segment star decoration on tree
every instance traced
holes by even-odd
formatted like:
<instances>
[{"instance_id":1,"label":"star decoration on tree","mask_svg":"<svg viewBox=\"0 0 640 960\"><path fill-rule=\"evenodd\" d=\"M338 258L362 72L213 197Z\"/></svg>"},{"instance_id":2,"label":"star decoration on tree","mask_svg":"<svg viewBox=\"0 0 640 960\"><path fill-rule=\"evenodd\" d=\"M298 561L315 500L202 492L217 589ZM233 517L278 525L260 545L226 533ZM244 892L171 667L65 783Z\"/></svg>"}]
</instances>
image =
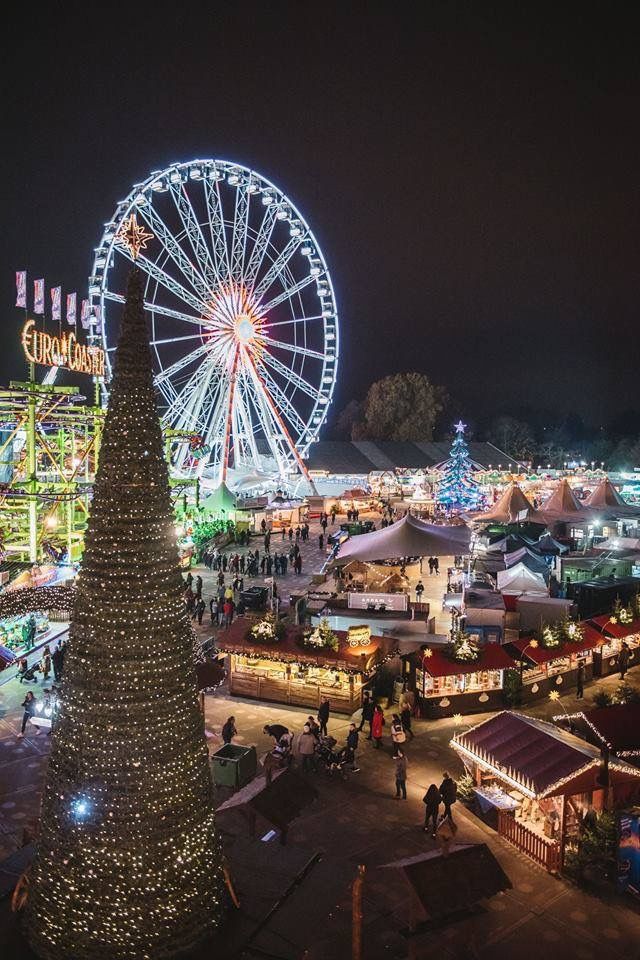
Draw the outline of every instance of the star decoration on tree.
<instances>
[{"instance_id":1,"label":"star decoration on tree","mask_svg":"<svg viewBox=\"0 0 640 960\"><path fill-rule=\"evenodd\" d=\"M463 433L466 428L467 425L463 423L460 418L457 424L454 425L455 429L457 433Z\"/></svg>"},{"instance_id":2,"label":"star decoration on tree","mask_svg":"<svg viewBox=\"0 0 640 960\"><path fill-rule=\"evenodd\" d=\"M130 216L123 221L115 236L114 241L117 244L126 247L135 262L137 259L141 250L146 249L148 241L155 236L151 233L146 231L144 227L138 224L136 216L133 212Z\"/></svg>"}]
</instances>

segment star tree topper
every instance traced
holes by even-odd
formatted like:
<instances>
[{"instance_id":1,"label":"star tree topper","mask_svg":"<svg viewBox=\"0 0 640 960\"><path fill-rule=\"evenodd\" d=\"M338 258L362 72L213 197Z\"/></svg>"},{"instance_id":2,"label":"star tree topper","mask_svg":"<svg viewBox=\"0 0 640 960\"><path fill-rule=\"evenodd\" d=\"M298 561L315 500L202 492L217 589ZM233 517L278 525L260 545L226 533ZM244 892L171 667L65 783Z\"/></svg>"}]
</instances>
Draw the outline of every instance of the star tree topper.
<instances>
[{"instance_id":1,"label":"star tree topper","mask_svg":"<svg viewBox=\"0 0 640 960\"><path fill-rule=\"evenodd\" d=\"M129 251L134 261L138 258L140 251L146 249L148 241L153 239L154 235L146 231L144 227L138 224L136 216L133 212L130 216L123 221L114 238L114 242L125 247Z\"/></svg>"},{"instance_id":2,"label":"star tree topper","mask_svg":"<svg viewBox=\"0 0 640 960\"><path fill-rule=\"evenodd\" d=\"M467 425L463 423L460 418L457 424L454 425L456 432L460 434L464 433L464 429L465 430Z\"/></svg>"}]
</instances>

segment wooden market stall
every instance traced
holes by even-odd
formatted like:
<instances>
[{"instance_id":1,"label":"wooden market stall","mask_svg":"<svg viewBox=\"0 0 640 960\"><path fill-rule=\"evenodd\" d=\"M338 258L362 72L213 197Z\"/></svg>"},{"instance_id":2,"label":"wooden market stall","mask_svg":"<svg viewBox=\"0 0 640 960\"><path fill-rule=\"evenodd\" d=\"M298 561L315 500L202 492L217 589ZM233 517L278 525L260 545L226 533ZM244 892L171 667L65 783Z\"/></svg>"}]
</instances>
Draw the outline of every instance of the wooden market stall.
<instances>
[{"instance_id":1,"label":"wooden market stall","mask_svg":"<svg viewBox=\"0 0 640 960\"><path fill-rule=\"evenodd\" d=\"M582 636L579 642L568 641L552 647L547 647L533 636L525 636L506 644L505 648L517 663L522 679L521 699L525 703L546 696L551 690L556 689L562 693L576 686L578 668L581 660L585 670L584 683L589 682L593 678L594 664L594 656L603 639L599 633L585 625L581 625Z\"/></svg>"},{"instance_id":2,"label":"wooden market stall","mask_svg":"<svg viewBox=\"0 0 640 960\"><path fill-rule=\"evenodd\" d=\"M383 660L392 656L396 648L396 641L387 637L371 636L367 628L351 628L350 632L334 631L339 649L311 648L302 644L303 633L300 627L288 626L282 637L274 642L258 642L248 633L256 621L239 617L230 627L219 634L216 644L219 650L229 655L230 692L234 695L304 707L315 711L325 697L329 697L332 711L350 714L361 706L363 689Z\"/></svg>"},{"instance_id":3,"label":"wooden market stall","mask_svg":"<svg viewBox=\"0 0 640 960\"><path fill-rule=\"evenodd\" d=\"M608 762L608 789L600 750L553 725L519 713L503 711L471 728L457 733L451 742L473 780L476 800L481 813L497 824L498 833L532 859L551 872L561 871L566 847L577 843L583 818L589 809L597 812L626 805L640 795L640 770L619 760Z\"/></svg>"},{"instance_id":4,"label":"wooden market stall","mask_svg":"<svg viewBox=\"0 0 640 960\"><path fill-rule=\"evenodd\" d=\"M594 651L594 675L598 677L606 676L619 670L618 659L624 641L629 651L629 666L635 666L640 660L640 619L636 618L624 623L618 621L612 623L612 617L598 616L587 621L588 626L599 634L601 641L597 651Z\"/></svg>"},{"instance_id":5,"label":"wooden market stall","mask_svg":"<svg viewBox=\"0 0 640 960\"><path fill-rule=\"evenodd\" d=\"M446 647L425 645L418 650L402 657L404 664L404 677L410 690L415 692L418 706L422 716L436 718L498 709L504 706L503 693L505 670L515 669L516 665L512 657L498 643L489 643L479 647L477 658L466 661L457 660L448 655Z\"/></svg>"}]
</instances>

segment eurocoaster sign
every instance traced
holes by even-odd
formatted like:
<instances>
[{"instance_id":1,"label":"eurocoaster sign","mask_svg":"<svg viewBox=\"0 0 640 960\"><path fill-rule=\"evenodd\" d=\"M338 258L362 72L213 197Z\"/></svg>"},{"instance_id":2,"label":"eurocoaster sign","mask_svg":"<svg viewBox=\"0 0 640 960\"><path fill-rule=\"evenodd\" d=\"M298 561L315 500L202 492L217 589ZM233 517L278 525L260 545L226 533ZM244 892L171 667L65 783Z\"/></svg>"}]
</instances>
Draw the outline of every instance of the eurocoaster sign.
<instances>
[{"instance_id":1,"label":"eurocoaster sign","mask_svg":"<svg viewBox=\"0 0 640 960\"><path fill-rule=\"evenodd\" d=\"M79 343L74 333L63 333L58 337L37 329L34 319L30 319L23 326L21 340L25 355L30 362L50 367L60 367L98 377L105 377L105 354L103 349L96 346Z\"/></svg>"}]
</instances>

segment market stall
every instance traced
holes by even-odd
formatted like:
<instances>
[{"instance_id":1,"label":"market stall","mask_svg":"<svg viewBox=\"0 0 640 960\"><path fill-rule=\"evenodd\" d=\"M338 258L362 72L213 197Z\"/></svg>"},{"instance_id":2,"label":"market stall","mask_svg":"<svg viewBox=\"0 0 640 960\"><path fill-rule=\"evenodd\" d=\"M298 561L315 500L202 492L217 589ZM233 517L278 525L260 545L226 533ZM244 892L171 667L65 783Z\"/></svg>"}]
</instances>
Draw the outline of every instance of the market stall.
<instances>
[{"instance_id":1,"label":"market stall","mask_svg":"<svg viewBox=\"0 0 640 960\"><path fill-rule=\"evenodd\" d=\"M451 646L425 646L403 657L405 678L409 689L415 692L421 716L436 718L498 709L504 705L503 694L505 671L517 667L511 656L498 643L488 643L482 646L471 642L459 652L457 660Z\"/></svg>"},{"instance_id":2,"label":"market stall","mask_svg":"<svg viewBox=\"0 0 640 960\"><path fill-rule=\"evenodd\" d=\"M601 642L600 634L580 624L578 639L553 642L549 645L533 636L526 636L507 643L504 647L517 663L522 679L521 699L525 703L545 696L552 690L556 689L563 693L569 689L576 686L578 669L581 661L584 667L584 683L592 680L594 654Z\"/></svg>"},{"instance_id":3,"label":"market stall","mask_svg":"<svg viewBox=\"0 0 640 960\"><path fill-rule=\"evenodd\" d=\"M289 626L274 633L270 626L272 620L256 621L239 617L229 628L218 635L217 646L219 650L229 655L230 692L234 695L304 707L315 711L325 697L329 698L332 711L350 714L361 706L363 688L372 677L381 662L393 654L397 645L391 638L371 636L367 627L355 627L347 631L331 631L325 621L307 636L300 627Z\"/></svg>"},{"instance_id":4,"label":"market stall","mask_svg":"<svg viewBox=\"0 0 640 960\"><path fill-rule=\"evenodd\" d=\"M624 642L629 651L628 666L635 666L640 660L640 618L635 618L622 622L614 616L601 616L590 619L587 623L600 636L600 643L598 649L594 653L594 675L598 677L606 676L619 670L618 658Z\"/></svg>"},{"instance_id":5,"label":"market stall","mask_svg":"<svg viewBox=\"0 0 640 960\"><path fill-rule=\"evenodd\" d=\"M606 807L610 809L630 802L640 792L640 770L618 760L609 762L608 772L609 788L607 798L602 785L602 762L600 750L544 721L509 711L503 711L469 729L458 732L451 742L474 782L480 812L490 807L494 809L498 833L530 858L551 872L561 871L565 850L578 842L582 821L587 811L593 810L596 815Z\"/></svg>"}]
</instances>

